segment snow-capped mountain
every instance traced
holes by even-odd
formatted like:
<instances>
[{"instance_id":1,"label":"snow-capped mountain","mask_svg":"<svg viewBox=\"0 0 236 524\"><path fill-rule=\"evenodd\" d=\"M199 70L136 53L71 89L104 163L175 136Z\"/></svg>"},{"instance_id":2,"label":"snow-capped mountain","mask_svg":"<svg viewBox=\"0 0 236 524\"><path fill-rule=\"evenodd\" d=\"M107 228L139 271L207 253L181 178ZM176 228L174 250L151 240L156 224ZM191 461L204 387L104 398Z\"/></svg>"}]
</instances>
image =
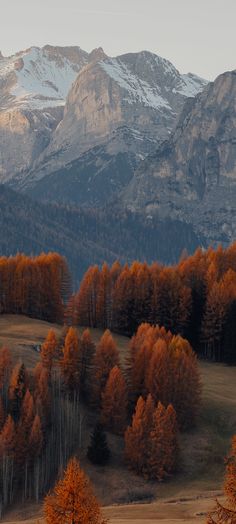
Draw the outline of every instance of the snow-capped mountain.
<instances>
[{"instance_id":1,"label":"snow-capped mountain","mask_svg":"<svg viewBox=\"0 0 236 524\"><path fill-rule=\"evenodd\" d=\"M88 54L78 47L64 48L46 46L41 49L36 47L20 52L15 55L8 58L0 57L0 106L1 110L7 110L11 111L15 108L38 110L61 106L65 106L65 101L68 93L81 68L88 62Z\"/></svg>"},{"instance_id":2,"label":"snow-capped mountain","mask_svg":"<svg viewBox=\"0 0 236 524\"><path fill-rule=\"evenodd\" d=\"M0 181L7 181L17 173L28 170L35 159L48 144L52 133L62 118L66 97L71 86L81 68L86 64L90 56L78 47L65 48L46 46L42 49L34 47L7 58L0 55Z\"/></svg>"},{"instance_id":3,"label":"snow-capped mountain","mask_svg":"<svg viewBox=\"0 0 236 524\"><path fill-rule=\"evenodd\" d=\"M194 96L204 88L207 82L192 74L181 75L170 62L148 51L127 54L116 58L108 58L100 47L89 54L77 47L65 48L46 46L42 48L32 48L8 58L0 57L0 182L10 182L14 186L26 190L36 185L38 180L76 161L83 154L95 147L112 143L112 156L120 153L129 155L132 151L132 162L136 163L154 150L160 142L168 137L173 127L187 97ZM111 175L106 169L106 178ZM126 133L121 140L122 130Z\"/></svg>"}]
</instances>

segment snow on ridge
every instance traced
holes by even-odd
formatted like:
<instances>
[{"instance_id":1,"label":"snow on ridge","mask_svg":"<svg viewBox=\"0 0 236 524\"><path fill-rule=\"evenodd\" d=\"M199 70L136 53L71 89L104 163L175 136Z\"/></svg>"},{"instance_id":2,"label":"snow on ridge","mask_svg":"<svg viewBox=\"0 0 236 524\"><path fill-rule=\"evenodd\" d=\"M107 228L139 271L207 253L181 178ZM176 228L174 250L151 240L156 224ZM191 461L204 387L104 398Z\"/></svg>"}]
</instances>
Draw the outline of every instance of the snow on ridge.
<instances>
[{"instance_id":1,"label":"snow on ridge","mask_svg":"<svg viewBox=\"0 0 236 524\"><path fill-rule=\"evenodd\" d=\"M124 99L129 103L140 102L147 106L157 109L164 108L171 110L171 108L167 100L162 97L159 90L158 85L156 87L152 87L145 81L134 75L126 65L119 59L112 58L114 59L107 59L100 62L100 65L105 72L114 80L119 84L119 86L128 92L128 98Z\"/></svg>"},{"instance_id":2,"label":"snow on ridge","mask_svg":"<svg viewBox=\"0 0 236 524\"><path fill-rule=\"evenodd\" d=\"M181 75L183 82L183 86L177 91L187 97L195 97L199 92L203 90L203 89L208 83L207 81L195 75L189 74L185 74Z\"/></svg>"},{"instance_id":3,"label":"snow on ridge","mask_svg":"<svg viewBox=\"0 0 236 524\"><path fill-rule=\"evenodd\" d=\"M58 67L54 61L49 61L46 55L42 55L38 49L32 48L30 52L23 57L24 66L20 71L16 71L17 83L15 87L11 90L11 94L17 98L28 97L38 98L43 97L51 99L50 104L50 107L55 99L55 105L61 104L65 99L70 88L78 73L74 70L68 60L64 58L63 63L63 67ZM42 102L39 99L40 107Z\"/></svg>"},{"instance_id":4,"label":"snow on ridge","mask_svg":"<svg viewBox=\"0 0 236 524\"><path fill-rule=\"evenodd\" d=\"M40 109L48 107L55 107L65 105L65 101L70 88L78 75L79 69L64 56L60 56L60 64L48 57L47 50L42 50L36 47L33 47L10 58L1 60L0 67L0 80L5 78L14 71L16 80L9 93L15 98L14 103L15 105L32 109Z\"/></svg>"}]
</instances>

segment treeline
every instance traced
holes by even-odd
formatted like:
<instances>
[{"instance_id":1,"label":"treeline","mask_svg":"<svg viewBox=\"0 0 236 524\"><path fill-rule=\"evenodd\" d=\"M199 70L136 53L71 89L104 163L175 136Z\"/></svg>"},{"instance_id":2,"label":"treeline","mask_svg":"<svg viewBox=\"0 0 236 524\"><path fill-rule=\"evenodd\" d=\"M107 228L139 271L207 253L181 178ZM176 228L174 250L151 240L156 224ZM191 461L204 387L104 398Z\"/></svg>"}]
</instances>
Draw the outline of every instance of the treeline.
<instances>
[{"instance_id":1,"label":"treeline","mask_svg":"<svg viewBox=\"0 0 236 524\"><path fill-rule=\"evenodd\" d=\"M93 464L103 464L109 461L110 453L104 431L109 431L124 438L124 459L129 467L139 474L151 479L162 480L174 472L178 458L178 431L192 426L196 421L200 403L200 382L196 357L188 342L181 337L173 335L165 329L142 324L131 341L127 354L121 364L119 350L109 330L105 331L97 345L93 343L89 330L85 329L80 335L74 327L65 327L59 340L51 328L41 348L40 361L31 373L20 361L13 368L9 351L3 348L0 353L0 504L2 511L16 500L33 499L37 501L50 489L59 472L63 470L69 458L82 446L88 447L87 456ZM84 442L84 428L88 414L95 428L90 442Z\"/></svg>"},{"instance_id":2,"label":"treeline","mask_svg":"<svg viewBox=\"0 0 236 524\"><path fill-rule=\"evenodd\" d=\"M149 266L145 263L134 262L131 266L122 266L117 261L110 267L105 263L100 270L98 266L90 267L82 280L79 291L70 299L67 311L69 321L93 327L107 328L125 335L132 335L143 321L156 325L163 326L175 334L180 334L186 337L199 355L210 360L236 363L236 352L235 348L236 330L235 316L236 312L236 243L225 249L220 247L215 250L210 248L206 251L199 248L194 255L188 257L183 255L178 265L168 267L155 263Z\"/></svg>"},{"instance_id":3,"label":"treeline","mask_svg":"<svg viewBox=\"0 0 236 524\"><path fill-rule=\"evenodd\" d=\"M64 306L70 292L70 277L65 259L56 253L50 253L48 254L42 254L37 257L28 257L22 254L19 254L13 257L0 257L0 313L24 314L28 316L53 322L62 322L64 314Z\"/></svg>"}]
</instances>

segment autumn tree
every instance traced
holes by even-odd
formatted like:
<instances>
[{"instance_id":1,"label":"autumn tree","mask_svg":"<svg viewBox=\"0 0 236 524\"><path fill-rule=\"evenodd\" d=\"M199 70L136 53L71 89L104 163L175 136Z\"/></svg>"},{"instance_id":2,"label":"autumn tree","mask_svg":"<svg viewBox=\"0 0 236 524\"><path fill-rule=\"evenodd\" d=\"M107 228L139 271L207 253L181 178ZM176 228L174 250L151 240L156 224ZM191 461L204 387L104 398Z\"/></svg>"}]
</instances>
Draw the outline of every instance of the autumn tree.
<instances>
[{"instance_id":1,"label":"autumn tree","mask_svg":"<svg viewBox=\"0 0 236 524\"><path fill-rule=\"evenodd\" d=\"M9 414L0 435L0 448L1 470L2 477L1 481L2 491L2 503L3 507L13 500L13 491L14 469L15 448L16 442L16 430L14 420Z\"/></svg>"},{"instance_id":2,"label":"autumn tree","mask_svg":"<svg viewBox=\"0 0 236 524\"><path fill-rule=\"evenodd\" d=\"M194 425L199 410L201 397L201 385L197 359L188 342L180 336L172 336L168 343L163 339L159 339L154 346L147 370L146 379L146 387L148 392L152 395L155 402L161 401L165 407L172 404L177 414L178 422L181 428L185 429Z\"/></svg>"},{"instance_id":3,"label":"autumn tree","mask_svg":"<svg viewBox=\"0 0 236 524\"><path fill-rule=\"evenodd\" d=\"M93 399L94 405L100 406L103 392L111 370L114 366L119 366L119 355L117 347L115 342L109 330L106 330L102 336L98 344L95 355L94 360L94 376Z\"/></svg>"},{"instance_id":4,"label":"autumn tree","mask_svg":"<svg viewBox=\"0 0 236 524\"><path fill-rule=\"evenodd\" d=\"M49 374L48 370L44 367L40 361L36 366L34 370L34 378L35 384L34 393L35 411L39 414L43 428L50 425L51 419L50 413L51 399L51 394L49 386Z\"/></svg>"},{"instance_id":5,"label":"autumn tree","mask_svg":"<svg viewBox=\"0 0 236 524\"><path fill-rule=\"evenodd\" d=\"M177 429L177 424L175 411L171 405L166 408L159 402L154 414L151 428L147 444L148 450L148 457L146 467L146 475L150 478L155 479L160 481L169 475L174 471L177 461L178 452Z\"/></svg>"},{"instance_id":6,"label":"autumn tree","mask_svg":"<svg viewBox=\"0 0 236 524\"><path fill-rule=\"evenodd\" d=\"M63 357L61 361L61 368L64 382L66 387L71 394L74 391L78 391L80 383L80 345L78 335L76 330L71 326L65 338L65 344L63 350Z\"/></svg>"},{"instance_id":7,"label":"autumn tree","mask_svg":"<svg viewBox=\"0 0 236 524\"><path fill-rule=\"evenodd\" d=\"M177 425L175 412L172 406L165 407L159 402L156 409L150 394L146 401L141 397L139 398L133 418L131 426L127 428L125 435L125 457L130 467L139 474L151 479L162 480L173 472L175 468L178 455Z\"/></svg>"},{"instance_id":8,"label":"autumn tree","mask_svg":"<svg viewBox=\"0 0 236 524\"><path fill-rule=\"evenodd\" d=\"M0 348L0 388L1 390L3 395L6 396L7 391L6 391L12 365L11 357L9 349L5 347L1 347L3 348Z\"/></svg>"},{"instance_id":9,"label":"autumn tree","mask_svg":"<svg viewBox=\"0 0 236 524\"><path fill-rule=\"evenodd\" d=\"M226 498L226 504L221 504L218 500L215 508L209 515L207 521L208 524L221 524L225 523L230 524L236 524L236 436L234 436L232 442L232 446L231 451L228 457L226 467L226 473L225 477L224 490Z\"/></svg>"},{"instance_id":10,"label":"autumn tree","mask_svg":"<svg viewBox=\"0 0 236 524\"><path fill-rule=\"evenodd\" d=\"M93 492L90 482L81 468L76 458L72 458L69 463L62 479L58 481L52 493L47 496L44 503L44 507L46 522L48 524L65 524L66 522L69 524L105 524L105 521L102 516L100 505Z\"/></svg>"},{"instance_id":11,"label":"autumn tree","mask_svg":"<svg viewBox=\"0 0 236 524\"><path fill-rule=\"evenodd\" d=\"M0 431L2 430L5 420L5 413L3 401L1 395L0 398Z\"/></svg>"},{"instance_id":12,"label":"autumn tree","mask_svg":"<svg viewBox=\"0 0 236 524\"><path fill-rule=\"evenodd\" d=\"M147 463L148 449L149 436L152 424L155 407L151 395L149 395L146 401L141 397L138 400L132 420L132 424L128 427L125 433L125 457L128 464L131 468L139 474L145 475Z\"/></svg>"},{"instance_id":13,"label":"autumn tree","mask_svg":"<svg viewBox=\"0 0 236 524\"><path fill-rule=\"evenodd\" d=\"M57 349L58 344L55 332L53 329L50 329L44 342L41 347L40 355L43 366L51 373L52 365L53 365L53 361L56 355Z\"/></svg>"},{"instance_id":14,"label":"autumn tree","mask_svg":"<svg viewBox=\"0 0 236 524\"><path fill-rule=\"evenodd\" d=\"M27 387L27 383L28 379L27 374L24 363L19 362L14 368L11 375L9 389L9 396L12 416L16 422L19 420L21 408L24 397Z\"/></svg>"},{"instance_id":15,"label":"autumn tree","mask_svg":"<svg viewBox=\"0 0 236 524\"><path fill-rule=\"evenodd\" d=\"M127 407L128 403L127 396L127 389L126 385L125 380L120 369L116 365L110 372L104 391L102 394L101 415L101 421L104 426L109 430L116 434L122 434L125 428L127 420Z\"/></svg>"},{"instance_id":16,"label":"autumn tree","mask_svg":"<svg viewBox=\"0 0 236 524\"><path fill-rule=\"evenodd\" d=\"M95 344L93 343L89 329L85 329L82 334L80 344L80 389L85 399L91 397L92 387L93 365L95 351Z\"/></svg>"},{"instance_id":17,"label":"autumn tree","mask_svg":"<svg viewBox=\"0 0 236 524\"><path fill-rule=\"evenodd\" d=\"M98 266L91 266L85 274L81 283L79 291L75 297L75 306L77 313L77 324L93 327L97 327L97 304L99 284L99 270Z\"/></svg>"},{"instance_id":18,"label":"autumn tree","mask_svg":"<svg viewBox=\"0 0 236 524\"><path fill-rule=\"evenodd\" d=\"M90 438L90 443L87 452L87 457L91 463L98 465L105 465L109 460L110 456L110 452L107 441L106 435L104 431L103 427L99 422L95 427L93 432Z\"/></svg>"}]
</instances>

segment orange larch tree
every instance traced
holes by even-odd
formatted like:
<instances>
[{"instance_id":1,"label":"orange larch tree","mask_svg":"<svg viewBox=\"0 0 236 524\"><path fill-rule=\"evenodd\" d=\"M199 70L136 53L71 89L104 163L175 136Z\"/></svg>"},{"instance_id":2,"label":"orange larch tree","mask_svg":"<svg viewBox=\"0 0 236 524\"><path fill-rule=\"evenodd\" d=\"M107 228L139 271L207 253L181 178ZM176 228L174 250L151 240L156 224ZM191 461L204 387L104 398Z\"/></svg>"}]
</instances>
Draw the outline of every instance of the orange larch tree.
<instances>
[{"instance_id":1,"label":"orange larch tree","mask_svg":"<svg viewBox=\"0 0 236 524\"><path fill-rule=\"evenodd\" d=\"M148 446L149 436L152 426L153 417L155 408L151 395L149 395L146 401L141 397L138 400L135 412L132 419L132 424L127 429L125 433L125 457L128 464L131 468L139 474L145 475L147 467Z\"/></svg>"},{"instance_id":2,"label":"orange larch tree","mask_svg":"<svg viewBox=\"0 0 236 524\"><path fill-rule=\"evenodd\" d=\"M70 327L65 339L65 344L63 350L63 357L61 361L61 368L64 382L66 387L70 393L74 391L79 391L80 379L80 343L77 332L73 327Z\"/></svg>"},{"instance_id":3,"label":"orange larch tree","mask_svg":"<svg viewBox=\"0 0 236 524\"><path fill-rule=\"evenodd\" d=\"M122 434L125 430L127 419L127 408L128 404L127 395L127 389L126 385L125 380L120 369L116 365L110 372L109 377L102 395L101 418L101 423L108 429L116 434Z\"/></svg>"},{"instance_id":4,"label":"orange larch tree","mask_svg":"<svg viewBox=\"0 0 236 524\"><path fill-rule=\"evenodd\" d=\"M119 366L119 355L117 347L115 342L109 330L106 330L102 336L98 344L95 355L94 360L94 376L93 399L94 405L100 406L102 395L111 370L114 366Z\"/></svg>"},{"instance_id":5,"label":"orange larch tree","mask_svg":"<svg viewBox=\"0 0 236 524\"><path fill-rule=\"evenodd\" d=\"M95 344L93 343L89 329L85 329L82 334L80 344L80 389L85 399L89 399L91 395L92 389L93 364L95 353Z\"/></svg>"},{"instance_id":6,"label":"orange larch tree","mask_svg":"<svg viewBox=\"0 0 236 524\"><path fill-rule=\"evenodd\" d=\"M174 471L177 461L178 451L176 415L172 406L165 407L159 402L154 414L152 424L152 428L149 435L148 445L148 458L146 466L146 474L148 478L155 479L160 481L169 475Z\"/></svg>"},{"instance_id":7,"label":"orange larch tree","mask_svg":"<svg viewBox=\"0 0 236 524\"><path fill-rule=\"evenodd\" d=\"M227 460L224 490L226 498L226 504L222 504L218 501L217 501L215 509L210 513L207 520L207 524L236 524L236 436L234 436L232 442L232 448Z\"/></svg>"},{"instance_id":8,"label":"orange larch tree","mask_svg":"<svg viewBox=\"0 0 236 524\"><path fill-rule=\"evenodd\" d=\"M11 411L13 417L15 421L18 421L20 417L20 413L22 404L27 387L28 378L26 370L24 365L20 361L14 368L11 375L9 387L9 396Z\"/></svg>"},{"instance_id":9,"label":"orange larch tree","mask_svg":"<svg viewBox=\"0 0 236 524\"><path fill-rule=\"evenodd\" d=\"M57 352L58 343L54 329L50 329L44 342L41 347L40 355L43 366L51 373L52 368L53 364L53 360L55 359Z\"/></svg>"},{"instance_id":10,"label":"orange larch tree","mask_svg":"<svg viewBox=\"0 0 236 524\"><path fill-rule=\"evenodd\" d=\"M44 507L46 522L48 524L104 524L106 522L102 516L100 505L94 494L89 481L85 474L81 469L78 461L74 458L70 460L64 475L63 479L58 481L52 493L47 496L45 500Z\"/></svg>"}]
</instances>

